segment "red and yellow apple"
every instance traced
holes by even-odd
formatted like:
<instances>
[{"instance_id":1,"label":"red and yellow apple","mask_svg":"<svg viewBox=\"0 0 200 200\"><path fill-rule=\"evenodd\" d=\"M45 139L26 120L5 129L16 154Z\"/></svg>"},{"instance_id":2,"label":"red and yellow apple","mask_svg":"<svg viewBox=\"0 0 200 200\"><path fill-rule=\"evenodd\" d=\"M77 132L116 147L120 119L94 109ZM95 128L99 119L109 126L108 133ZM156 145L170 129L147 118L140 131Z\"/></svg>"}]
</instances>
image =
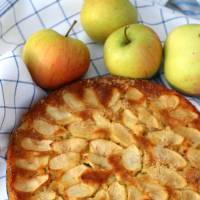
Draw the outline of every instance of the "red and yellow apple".
<instances>
[{"instance_id":1,"label":"red and yellow apple","mask_svg":"<svg viewBox=\"0 0 200 200\"><path fill-rule=\"evenodd\" d=\"M44 29L33 34L27 41L23 49L23 59L29 70L34 80L37 84L43 88L48 89L54 89L80 77L86 72L89 66L90 60L89 50L85 44L81 41L77 39L72 38L68 36L69 30L66 36L61 35L53 30L49 29Z\"/></svg>"},{"instance_id":2,"label":"red and yellow apple","mask_svg":"<svg viewBox=\"0 0 200 200\"><path fill-rule=\"evenodd\" d=\"M107 39L104 46L104 58L105 64L108 70L111 74L121 76L133 78L149 78L153 76L158 70L160 66L162 57L162 46L160 41L156 33L150 28L144 25L140 24L133 24L121 28L111 34Z\"/></svg>"}]
</instances>

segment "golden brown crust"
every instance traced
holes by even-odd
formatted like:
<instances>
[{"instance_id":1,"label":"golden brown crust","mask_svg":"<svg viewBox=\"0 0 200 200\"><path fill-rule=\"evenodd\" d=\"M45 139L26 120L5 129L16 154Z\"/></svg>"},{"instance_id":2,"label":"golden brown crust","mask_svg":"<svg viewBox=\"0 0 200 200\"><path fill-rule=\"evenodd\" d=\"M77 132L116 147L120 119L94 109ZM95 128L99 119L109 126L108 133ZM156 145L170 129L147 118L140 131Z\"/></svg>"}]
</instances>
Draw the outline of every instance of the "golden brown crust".
<instances>
[{"instance_id":1,"label":"golden brown crust","mask_svg":"<svg viewBox=\"0 0 200 200\"><path fill-rule=\"evenodd\" d=\"M35 171L28 171L15 166L16 159L25 159L44 156L50 156L53 164L52 158L58 155L52 148L52 137L56 137L60 141L70 137L71 131L73 132L76 121L80 119L87 122L91 120L95 110L99 112L105 112L107 117L120 124L123 112L117 106L111 107L116 88L123 96L129 100L126 101L127 109L137 113L139 119L138 109L145 109L146 105L155 118L160 120L156 121L155 127L148 127L148 123L142 122L136 127L139 133L134 133L134 140L127 145L128 140L124 143L112 136L112 130L102 127L92 134L92 138L88 139L89 136L77 136L89 142L98 138L114 141L118 145L122 146L123 149L127 149L131 144L135 144L143 149L147 149L147 152L152 152L155 144L147 138L149 132L159 131L167 127L178 131L179 127L190 127L200 131L200 115L196 108L191 104L182 96L174 91L170 90L152 82L143 80L134 80L116 77L103 77L101 78L95 78L76 82L50 94L49 96L43 99L30 110L24 117L21 124L24 126L18 128L12 135L8 149L7 158L7 187L10 200L23 200L30 199L30 195L35 194L35 188L33 192L20 192L15 189L14 185L19 175L23 175L25 180L33 177L45 175L46 168L42 167ZM128 171L121 162L122 155L116 154L108 156L108 169L111 165L112 170L104 170L96 168L94 172L90 168L82 174L81 179L85 184L100 185L109 181L109 176L113 175L113 171L117 174L124 180L126 184L137 185L140 177L136 182L134 176L143 169L147 164L147 169L148 179L155 179L152 174L157 172L150 172L149 162L151 166L156 162L154 153L149 153L149 161L141 166L133 173L130 169ZM71 113L75 116L69 124L63 124L62 120L54 119L48 115L46 110L49 105ZM181 177L177 187L181 187L185 179L192 184L190 189L200 193L200 189L197 183L200 183L200 179L189 181L188 174L191 174L192 169L196 163L194 162L193 166L188 165L188 171L182 170L185 166L185 161L180 158L180 163L177 163L181 170L181 175L186 178L182 181ZM35 119L44 119L53 126L49 131L56 129L52 135L35 134L38 132L32 127ZM59 169L56 173L52 172L50 180L41 182L41 186L54 188L51 183L53 177L58 181L63 175L63 171ZM33 142L38 140L42 141L46 140L46 147L42 146L40 150L28 149ZM185 138L182 144L183 148L193 147L190 143L191 138L188 139L186 135L180 135L178 139L177 135L177 144L182 138ZM176 191L175 197L178 191L166 185L166 189L169 195ZM129 88L136 88L134 95L130 94L130 98L125 96L130 92ZM34 141L24 141L24 148L21 147L23 139L27 137ZM158 183L165 187L164 181L156 180L154 184ZM63 193L65 199L69 198L70 191ZM84 97L86 88L92 89L92 92L88 90L88 96ZM75 99L71 99L71 96L63 97L66 93L72 94ZM168 102L172 101L171 105L166 104L160 101ZM92 102L93 94L98 98ZM18 190L26 190L20 186L17 186ZM143 192L147 190L144 185L139 187L143 187ZM145 135L142 135L143 129L145 125ZM59 167L53 165L47 169ZM178 96L178 106L175 106L177 99ZM173 96L174 99L164 99ZM70 105L77 100L76 105ZM171 148L176 152L176 147ZM185 152L181 155L185 158ZM163 99L159 100L162 95ZM185 150L179 149L180 152ZM129 131L131 129L128 124ZM63 192L59 192L59 196ZM82 150L80 154L82 157ZM142 160L145 155L143 154ZM74 101L68 102L70 100Z\"/></svg>"},{"instance_id":2,"label":"golden brown crust","mask_svg":"<svg viewBox=\"0 0 200 200\"><path fill-rule=\"evenodd\" d=\"M13 189L12 188L12 149L11 151L12 147L12 137L10 137L10 143L8 147L7 156L7 172L6 170L7 177L6 182L7 190L9 197L10 200L16 200L16 197Z\"/></svg>"}]
</instances>

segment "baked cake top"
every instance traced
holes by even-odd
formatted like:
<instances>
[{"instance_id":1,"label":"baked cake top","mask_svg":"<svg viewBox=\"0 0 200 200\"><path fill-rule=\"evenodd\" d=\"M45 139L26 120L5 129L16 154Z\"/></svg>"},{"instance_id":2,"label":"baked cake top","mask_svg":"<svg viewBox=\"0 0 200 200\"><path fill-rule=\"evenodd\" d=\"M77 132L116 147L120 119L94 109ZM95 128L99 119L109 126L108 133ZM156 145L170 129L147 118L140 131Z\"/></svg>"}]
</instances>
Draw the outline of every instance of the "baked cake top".
<instances>
[{"instance_id":1,"label":"baked cake top","mask_svg":"<svg viewBox=\"0 0 200 200\"><path fill-rule=\"evenodd\" d=\"M113 77L103 77L77 82L53 93L33 107L24 117L21 124L12 135L8 151L7 184L10 200L132 200L200 200L200 116L197 110L184 98L175 92L148 81L136 80Z\"/></svg>"}]
</instances>

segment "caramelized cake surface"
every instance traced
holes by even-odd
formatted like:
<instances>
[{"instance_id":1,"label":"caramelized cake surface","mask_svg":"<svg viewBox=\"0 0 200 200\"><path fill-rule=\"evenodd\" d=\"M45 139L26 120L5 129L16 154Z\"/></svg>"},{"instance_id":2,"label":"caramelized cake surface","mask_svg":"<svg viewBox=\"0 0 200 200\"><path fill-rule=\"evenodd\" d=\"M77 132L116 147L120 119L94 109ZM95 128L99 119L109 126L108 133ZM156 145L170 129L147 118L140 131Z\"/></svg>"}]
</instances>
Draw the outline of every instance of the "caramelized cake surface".
<instances>
[{"instance_id":1,"label":"caramelized cake surface","mask_svg":"<svg viewBox=\"0 0 200 200\"><path fill-rule=\"evenodd\" d=\"M148 81L134 80L112 77L103 77L77 82L51 94L47 98L42 100L25 115L21 124L12 135L7 157L7 185L10 200L200 200L200 116L197 110L185 99L175 92Z\"/></svg>"}]
</instances>

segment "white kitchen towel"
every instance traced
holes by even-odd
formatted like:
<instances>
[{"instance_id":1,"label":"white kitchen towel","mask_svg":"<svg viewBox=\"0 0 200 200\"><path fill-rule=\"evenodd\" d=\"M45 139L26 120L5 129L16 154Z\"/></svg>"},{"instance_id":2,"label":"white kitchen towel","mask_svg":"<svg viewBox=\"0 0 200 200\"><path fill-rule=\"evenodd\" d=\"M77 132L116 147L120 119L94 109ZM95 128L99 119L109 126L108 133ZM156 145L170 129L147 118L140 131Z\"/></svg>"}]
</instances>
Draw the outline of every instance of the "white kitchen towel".
<instances>
[{"instance_id":1,"label":"white kitchen towel","mask_svg":"<svg viewBox=\"0 0 200 200\"><path fill-rule=\"evenodd\" d=\"M71 37L77 38L85 42L89 48L91 55L91 61L90 68L85 77L99 76L107 74L107 71L104 66L103 57L102 45L97 44L90 39L84 31L79 21L81 7L84 0L18 0L1 16L0 21L0 107L0 200L7 200L6 185L6 164L5 155L10 133L18 123L22 114L25 112L40 98L47 93L35 85L21 57L21 50L24 43L29 36L34 32L44 28L51 28L64 35L74 20L78 20L78 23L70 34ZM133 0L132 2L137 8L140 22L154 29L159 36L162 42L164 42L168 33L177 26L190 23L199 23L198 19L190 18L181 13L161 6L150 0ZM168 87L163 75L162 68L158 75L153 80ZM198 107L200 104L200 98L188 98Z\"/></svg>"}]
</instances>

